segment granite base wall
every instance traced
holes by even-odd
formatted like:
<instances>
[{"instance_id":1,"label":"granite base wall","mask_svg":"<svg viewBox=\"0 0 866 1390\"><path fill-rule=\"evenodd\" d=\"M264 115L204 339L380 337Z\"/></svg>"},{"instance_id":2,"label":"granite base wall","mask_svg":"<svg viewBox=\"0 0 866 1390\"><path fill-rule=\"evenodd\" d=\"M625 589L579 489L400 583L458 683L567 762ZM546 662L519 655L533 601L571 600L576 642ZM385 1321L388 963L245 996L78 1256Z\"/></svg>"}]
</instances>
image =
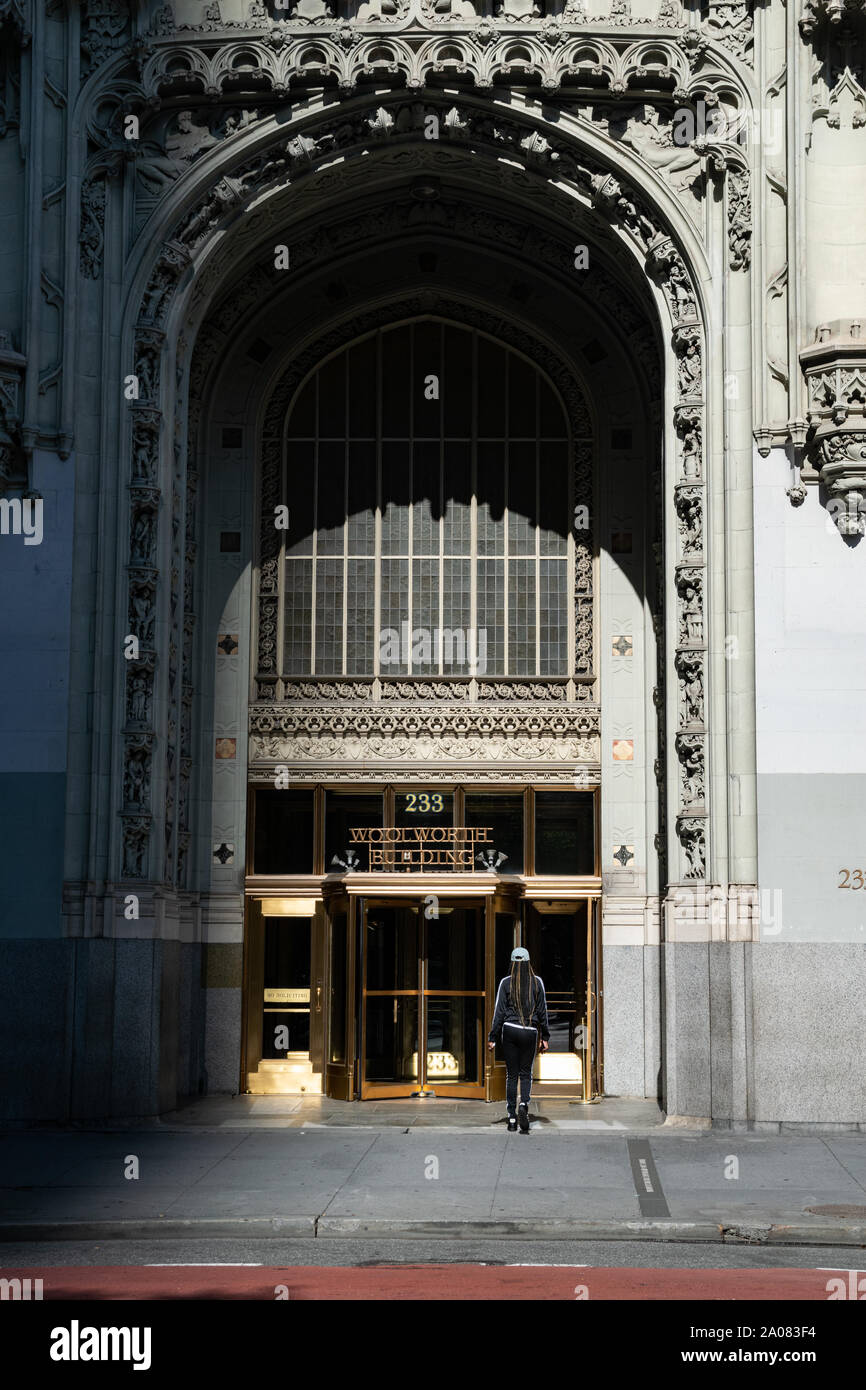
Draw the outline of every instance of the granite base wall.
<instances>
[{"instance_id":1,"label":"granite base wall","mask_svg":"<svg viewBox=\"0 0 866 1390\"><path fill-rule=\"evenodd\" d=\"M0 1119L7 1122L35 1122L153 1116L175 1108L181 1099L203 1093L208 1042L205 991L201 986L201 946L170 941L67 938L63 940L0 940L0 977L4 982L0 1004L0 1055L3 1059L3 1083L0 1087ZM239 1047L239 1023L234 1048Z\"/></svg>"}]
</instances>

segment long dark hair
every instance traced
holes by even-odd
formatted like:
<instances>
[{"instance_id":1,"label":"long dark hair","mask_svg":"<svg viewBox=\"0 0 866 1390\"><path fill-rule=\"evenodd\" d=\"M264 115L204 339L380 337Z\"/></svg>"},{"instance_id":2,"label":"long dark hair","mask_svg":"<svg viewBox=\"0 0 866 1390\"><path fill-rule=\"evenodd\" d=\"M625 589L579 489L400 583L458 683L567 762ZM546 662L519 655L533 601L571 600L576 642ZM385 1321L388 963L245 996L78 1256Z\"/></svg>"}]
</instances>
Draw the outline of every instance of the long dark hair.
<instances>
[{"instance_id":1,"label":"long dark hair","mask_svg":"<svg viewBox=\"0 0 866 1390\"><path fill-rule=\"evenodd\" d=\"M512 961L510 979L510 998L517 1011L522 1026L528 1026L528 1020L532 1015L536 999L536 977L529 960Z\"/></svg>"}]
</instances>

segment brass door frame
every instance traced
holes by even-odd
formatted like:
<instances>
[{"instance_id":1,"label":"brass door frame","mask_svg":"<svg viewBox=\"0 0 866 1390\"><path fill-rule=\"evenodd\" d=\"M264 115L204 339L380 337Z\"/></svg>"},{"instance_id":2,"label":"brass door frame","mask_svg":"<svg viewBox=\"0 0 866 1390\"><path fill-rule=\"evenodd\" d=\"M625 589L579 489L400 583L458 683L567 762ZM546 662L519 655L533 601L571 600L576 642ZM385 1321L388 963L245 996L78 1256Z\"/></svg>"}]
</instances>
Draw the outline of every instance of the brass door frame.
<instances>
[{"instance_id":1,"label":"brass door frame","mask_svg":"<svg viewBox=\"0 0 866 1390\"><path fill-rule=\"evenodd\" d=\"M461 997L484 998L486 1004L487 990L431 990L427 988L426 922L422 908L424 897L407 893L404 897L389 896L384 898L370 897L357 900L361 905L358 911L360 935L363 942L368 908L381 907L419 907L418 989L370 991L372 995L392 998L412 996L418 998L418 1078L405 1082L367 1082L365 1072L366 1004L367 997L365 947L358 965L360 1008L359 1053L358 1057L359 1075L358 1093L361 1100L414 1097L423 1092L459 1098L486 1099L486 1030L477 1040L476 1068L480 1081L476 1083L437 1081L435 1087L427 1084L427 1039L426 1035L427 1001L429 997ZM459 894L441 895L441 900L455 906L479 908L479 897L461 898ZM486 953L488 914L485 910L482 920L485 937L484 948ZM487 1007L482 1016L486 1021Z\"/></svg>"},{"instance_id":2,"label":"brass door frame","mask_svg":"<svg viewBox=\"0 0 866 1390\"><path fill-rule=\"evenodd\" d=\"M341 887L328 885L324 891L323 975L322 1054L323 1088L326 1095L335 1099L354 1100L356 1051L355 1032L355 903ZM345 996L343 1000L345 1041L345 1057L342 1063L330 1061L332 1009L332 940L335 915L345 913L346 925L345 958Z\"/></svg>"},{"instance_id":3,"label":"brass door frame","mask_svg":"<svg viewBox=\"0 0 866 1390\"><path fill-rule=\"evenodd\" d=\"M271 892L260 897L246 895L242 967L242 997L240 1077L240 1093L248 1093L248 1078L263 1060L263 999L265 928L263 901L272 898L302 898L313 903L312 910L302 915L310 924L310 1046L308 1052L289 1055L309 1058L313 1074L323 1071L324 1057L323 1027L321 1018L323 913L322 903L305 894Z\"/></svg>"}]
</instances>

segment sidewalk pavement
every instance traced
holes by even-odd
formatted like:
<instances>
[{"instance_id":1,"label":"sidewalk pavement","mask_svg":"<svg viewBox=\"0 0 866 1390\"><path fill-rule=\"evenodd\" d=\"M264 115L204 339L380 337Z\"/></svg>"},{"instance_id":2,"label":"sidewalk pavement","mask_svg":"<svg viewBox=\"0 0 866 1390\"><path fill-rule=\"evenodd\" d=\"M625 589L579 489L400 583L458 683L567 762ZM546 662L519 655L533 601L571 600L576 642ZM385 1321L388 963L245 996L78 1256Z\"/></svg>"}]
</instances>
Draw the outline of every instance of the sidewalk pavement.
<instances>
[{"instance_id":1,"label":"sidewalk pavement","mask_svg":"<svg viewBox=\"0 0 866 1390\"><path fill-rule=\"evenodd\" d=\"M549 1099L534 1101L531 1134L507 1134L500 1106L446 1100L352 1104L309 1098L241 1097L202 1100L176 1113L138 1125L14 1130L0 1132L0 1240L308 1237L594 1239L866 1246L866 1134L782 1136L669 1126L652 1101L609 1100L588 1107Z\"/></svg>"}]
</instances>

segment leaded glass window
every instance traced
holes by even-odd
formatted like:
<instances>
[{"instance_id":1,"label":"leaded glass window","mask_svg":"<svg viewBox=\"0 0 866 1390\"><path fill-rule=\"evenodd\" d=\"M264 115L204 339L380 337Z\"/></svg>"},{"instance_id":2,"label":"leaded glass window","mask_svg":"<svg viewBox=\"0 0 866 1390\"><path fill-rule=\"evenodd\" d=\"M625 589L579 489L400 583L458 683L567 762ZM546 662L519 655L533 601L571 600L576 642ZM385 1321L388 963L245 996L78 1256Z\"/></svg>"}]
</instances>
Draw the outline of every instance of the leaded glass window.
<instances>
[{"instance_id":1,"label":"leaded glass window","mask_svg":"<svg viewBox=\"0 0 866 1390\"><path fill-rule=\"evenodd\" d=\"M573 504L568 423L560 400L542 371L516 351L472 329L430 317L378 330L324 361L303 383L289 412L285 444L285 492L290 508L290 529L283 534L281 617L282 673L287 676L435 675L566 676L574 672L574 543L570 525Z\"/></svg>"}]
</instances>

